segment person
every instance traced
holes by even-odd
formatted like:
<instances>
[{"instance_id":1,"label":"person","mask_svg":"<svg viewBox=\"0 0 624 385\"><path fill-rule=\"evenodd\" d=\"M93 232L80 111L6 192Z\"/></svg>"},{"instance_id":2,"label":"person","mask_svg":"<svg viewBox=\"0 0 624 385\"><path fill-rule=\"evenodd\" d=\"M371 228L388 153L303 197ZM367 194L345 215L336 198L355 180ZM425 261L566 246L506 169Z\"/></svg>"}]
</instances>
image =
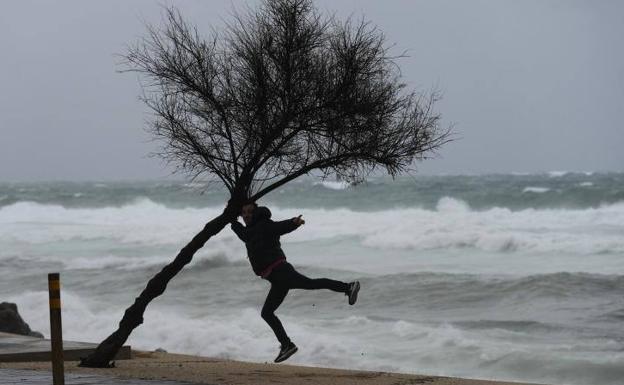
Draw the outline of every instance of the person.
<instances>
[{"instance_id":1,"label":"person","mask_svg":"<svg viewBox=\"0 0 624 385\"><path fill-rule=\"evenodd\" d=\"M275 312L284 300L290 289L304 289L308 290L327 289L347 295L349 304L354 305L357 299L361 284L357 281L347 283L325 278L311 279L297 272L291 264L287 262L279 240L281 236L295 230L305 223L301 215L297 217L281 221L271 221L271 212L267 207L259 206L253 202L243 206L241 214L246 227L236 220L231 223L231 228L245 244L250 262L254 273L272 284L261 312L262 317L272 329L281 346L278 354L274 361L281 362L293 355L298 349L288 336Z\"/></svg>"}]
</instances>

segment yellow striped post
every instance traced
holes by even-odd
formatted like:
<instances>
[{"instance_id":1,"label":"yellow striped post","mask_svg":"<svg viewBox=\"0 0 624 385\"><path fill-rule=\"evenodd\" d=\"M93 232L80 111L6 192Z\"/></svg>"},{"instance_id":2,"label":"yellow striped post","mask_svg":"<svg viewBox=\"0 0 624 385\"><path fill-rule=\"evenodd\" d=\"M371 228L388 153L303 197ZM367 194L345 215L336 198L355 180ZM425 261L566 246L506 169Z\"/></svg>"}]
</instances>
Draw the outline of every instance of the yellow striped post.
<instances>
[{"instance_id":1,"label":"yellow striped post","mask_svg":"<svg viewBox=\"0 0 624 385\"><path fill-rule=\"evenodd\" d=\"M49 290L51 345L51 357L53 373L53 385L64 385L64 368L63 347L62 334L61 311L60 286L60 277L59 273L50 273L48 276Z\"/></svg>"}]
</instances>

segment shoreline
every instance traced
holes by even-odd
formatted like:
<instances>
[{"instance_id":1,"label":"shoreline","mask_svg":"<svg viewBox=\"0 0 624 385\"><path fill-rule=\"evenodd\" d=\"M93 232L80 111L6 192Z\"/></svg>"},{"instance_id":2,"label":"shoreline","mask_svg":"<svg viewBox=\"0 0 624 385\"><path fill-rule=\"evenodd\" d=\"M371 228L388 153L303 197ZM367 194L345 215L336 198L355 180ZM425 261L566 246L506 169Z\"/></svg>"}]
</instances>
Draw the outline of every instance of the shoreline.
<instances>
[{"instance_id":1,"label":"shoreline","mask_svg":"<svg viewBox=\"0 0 624 385\"><path fill-rule=\"evenodd\" d=\"M132 359L115 361L116 368L108 369L82 368L77 366L78 361L65 361L65 373L87 373L113 377L148 380L168 380L189 382L198 384L227 385L264 385L280 383L292 385L314 384L319 385L406 385L417 384L440 385L539 385L534 383L526 383L490 380L471 379L384 372L326 368L267 363L255 363L171 353L132 350ZM21 369L51 371L51 362L26 362L0 363L0 369Z\"/></svg>"}]
</instances>

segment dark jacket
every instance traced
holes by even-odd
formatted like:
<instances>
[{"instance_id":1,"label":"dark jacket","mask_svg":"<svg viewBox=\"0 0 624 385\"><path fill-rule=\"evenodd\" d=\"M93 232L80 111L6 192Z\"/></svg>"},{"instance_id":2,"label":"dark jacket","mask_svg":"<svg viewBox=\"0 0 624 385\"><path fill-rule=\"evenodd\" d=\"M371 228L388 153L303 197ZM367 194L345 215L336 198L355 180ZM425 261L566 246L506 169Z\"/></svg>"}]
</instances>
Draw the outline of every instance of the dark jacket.
<instances>
[{"instance_id":1,"label":"dark jacket","mask_svg":"<svg viewBox=\"0 0 624 385\"><path fill-rule=\"evenodd\" d=\"M299 226L291 219L276 222L271 220L271 211L266 207L261 206L254 209L252 221L247 228L237 221L231 223L231 228L245 244L250 262L255 273L259 275L272 264L278 260L286 258L281 246L279 239L281 235L288 233L296 229Z\"/></svg>"}]
</instances>

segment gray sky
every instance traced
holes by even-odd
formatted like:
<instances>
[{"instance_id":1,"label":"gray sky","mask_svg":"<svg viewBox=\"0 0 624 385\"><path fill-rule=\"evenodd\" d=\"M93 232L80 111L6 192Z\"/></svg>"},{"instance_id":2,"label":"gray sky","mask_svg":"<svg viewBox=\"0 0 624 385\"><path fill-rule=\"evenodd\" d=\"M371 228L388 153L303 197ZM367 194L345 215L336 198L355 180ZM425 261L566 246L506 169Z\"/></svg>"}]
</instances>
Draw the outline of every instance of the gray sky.
<instances>
[{"instance_id":1,"label":"gray sky","mask_svg":"<svg viewBox=\"0 0 624 385\"><path fill-rule=\"evenodd\" d=\"M437 158L418 164L420 172L429 174L454 173L533 172L556 170L596 171L624 171L624 126L620 115L624 110L624 1L526 0L519 1L369 0L317 0L319 8L336 12L339 17L363 15L384 30L390 42L396 42L396 54L408 49L410 57L399 61L407 83L425 90L437 85L445 97L437 106L445 125L453 124L460 139L446 146ZM147 110L137 99L140 89L136 74L119 74L116 54L145 33L144 22L159 24L163 4L174 3L188 19L205 31L227 19L233 5L239 8L244 2L219 0L205 1L45 1L4 0L0 18L0 181L39 180L82 180L160 178L170 175L158 159L146 156L158 147L143 130Z\"/></svg>"}]
</instances>

